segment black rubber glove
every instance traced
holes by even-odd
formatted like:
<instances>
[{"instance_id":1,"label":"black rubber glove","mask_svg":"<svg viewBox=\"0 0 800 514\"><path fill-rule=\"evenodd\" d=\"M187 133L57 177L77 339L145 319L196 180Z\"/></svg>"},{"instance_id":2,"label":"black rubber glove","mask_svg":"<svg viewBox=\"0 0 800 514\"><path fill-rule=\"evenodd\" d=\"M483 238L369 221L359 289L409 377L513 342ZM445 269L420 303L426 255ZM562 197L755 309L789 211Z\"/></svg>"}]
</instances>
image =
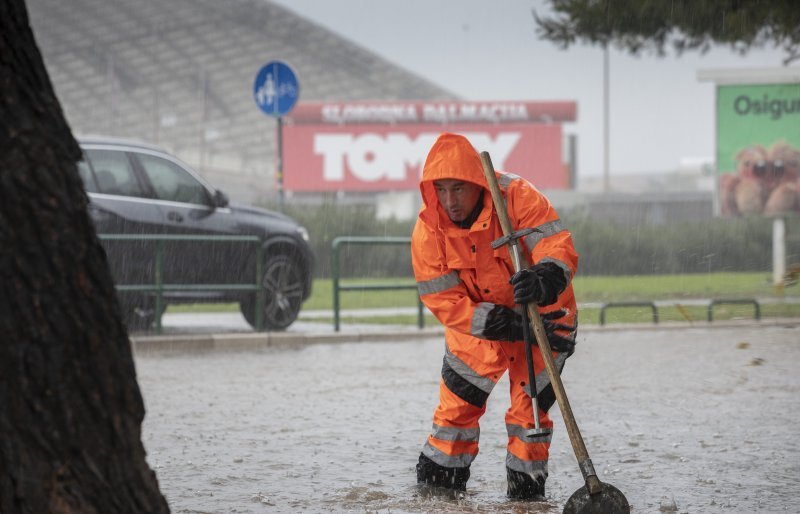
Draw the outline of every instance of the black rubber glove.
<instances>
[{"instance_id":1,"label":"black rubber glove","mask_svg":"<svg viewBox=\"0 0 800 514\"><path fill-rule=\"evenodd\" d=\"M521 315L512 310L502 305L497 305L488 313L483 334L484 339L503 341L517 341L523 339L523 328Z\"/></svg>"},{"instance_id":2,"label":"black rubber glove","mask_svg":"<svg viewBox=\"0 0 800 514\"><path fill-rule=\"evenodd\" d=\"M540 306L546 306L555 303L559 295L566 287L566 278L562 269L554 263L547 262L537 264L528 269L524 269L512 275L509 282L514 286L514 297L515 303L525 305L533 301Z\"/></svg>"},{"instance_id":3,"label":"black rubber glove","mask_svg":"<svg viewBox=\"0 0 800 514\"><path fill-rule=\"evenodd\" d=\"M541 315L542 323L552 350L560 352L567 352L569 356L573 354L575 347L574 334L578 324L572 326L554 322L554 320L562 317L567 313L562 309ZM573 333L573 338L566 338L559 335L556 330L568 331Z\"/></svg>"}]
</instances>

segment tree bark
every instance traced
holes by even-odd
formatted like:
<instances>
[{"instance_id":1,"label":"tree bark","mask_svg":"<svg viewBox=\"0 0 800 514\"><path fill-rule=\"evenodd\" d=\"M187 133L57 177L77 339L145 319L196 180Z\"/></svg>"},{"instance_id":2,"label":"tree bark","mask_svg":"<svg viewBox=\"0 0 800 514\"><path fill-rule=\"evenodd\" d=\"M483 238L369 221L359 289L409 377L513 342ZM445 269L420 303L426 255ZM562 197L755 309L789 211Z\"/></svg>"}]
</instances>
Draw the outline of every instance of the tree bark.
<instances>
[{"instance_id":1,"label":"tree bark","mask_svg":"<svg viewBox=\"0 0 800 514\"><path fill-rule=\"evenodd\" d=\"M87 211L87 200L76 167L81 153L61 110L34 39L23 0L1 0L0 5L0 513L78 512L83 513L156 513L169 511L153 471L148 466L140 436L145 407L138 387L129 339L121 318L110 270Z\"/></svg>"}]
</instances>

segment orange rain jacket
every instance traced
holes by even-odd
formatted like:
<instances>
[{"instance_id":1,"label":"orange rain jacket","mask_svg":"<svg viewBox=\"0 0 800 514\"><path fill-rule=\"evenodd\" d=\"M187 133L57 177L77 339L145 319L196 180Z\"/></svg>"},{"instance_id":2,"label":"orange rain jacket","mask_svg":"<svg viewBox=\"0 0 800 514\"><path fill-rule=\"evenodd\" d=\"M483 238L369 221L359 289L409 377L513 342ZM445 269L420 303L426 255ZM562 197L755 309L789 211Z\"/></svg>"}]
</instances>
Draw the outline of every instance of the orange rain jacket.
<instances>
[{"instance_id":1,"label":"orange rain jacket","mask_svg":"<svg viewBox=\"0 0 800 514\"><path fill-rule=\"evenodd\" d=\"M492 249L491 243L503 235L485 179L479 155L463 136L444 134L435 141L424 166L420 187L423 203L412 237L412 262L421 299L445 326L445 346L439 404L434 412L432 431L422 448L422 454L439 466L447 468L468 468L479 451L479 420L485 411L488 397L506 369L509 374L511 405L505 416L508 437L507 468L539 480L546 479L550 440L529 440L524 434L534 424L524 347L522 343L484 340L484 332L488 314L497 303L514 309L513 289L508 281L514 270L507 247ZM552 340L553 334L574 343L576 327L576 304L570 280L576 270L578 258L571 239L548 200L528 182L513 174L496 172L514 230L537 228L541 231L530 234L523 239L530 263L553 262L560 268L567 279L567 286L554 304L540 309L541 314L550 313L545 328ZM477 184L484 188L482 211L469 229L463 229L452 223L440 204L432 181L438 179L459 179ZM539 348L535 347L533 352L536 389L541 394L550 390ZM539 403L542 427L553 428L547 412L555 398L546 393ZM555 364L560 371L569 354L554 352Z\"/></svg>"},{"instance_id":2,"label":"orange rain jacket","mask_svg":"<svg viewBox=\"0 0 800 514\"><path fill-rule=\"evenodd\" d=\"M420 187L423 203L412 236L412 261L419 292L423 302L447 329L482 339L487 313L498 303L514 309L513 289L508 280L514 271L507 245L493 250L490 243L503 236L483 172L479 155L465 137L453 134L443 134L435 142L424 165ZM564 316L549 320L554 324L576 328L576 302L570 280L577 270L578 259L570 233L563 227L558 215L545 196L527 181L513 174L496 171L500 188L505 197L509 216L514 229L537 228L542 232L533 232L523 239L530 263L552 262L559 266L567 279L567 286L554 304L539 309L542 314L564 309ZM470 229L463 229L452 223L439 203L433 182L439 179L458 179L478 184L486 190L483 196L483 209ZM574 342L576 329L558 329L558 335Z\"/></svg>"}]
</instances>

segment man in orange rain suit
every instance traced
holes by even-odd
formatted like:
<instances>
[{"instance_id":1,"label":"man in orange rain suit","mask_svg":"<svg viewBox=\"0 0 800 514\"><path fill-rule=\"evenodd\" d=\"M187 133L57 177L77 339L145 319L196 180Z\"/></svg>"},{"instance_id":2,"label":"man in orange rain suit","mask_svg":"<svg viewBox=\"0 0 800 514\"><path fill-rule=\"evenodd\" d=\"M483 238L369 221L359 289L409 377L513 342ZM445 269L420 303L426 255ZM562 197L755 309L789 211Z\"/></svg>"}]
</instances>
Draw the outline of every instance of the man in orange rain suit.
<instances>
[{"instance_id":1,"label":"man in orange rain suit","mask_svg":"<svg viewBox=\"0 0 800 514\"><path fill-rule=\"evenodd\" d=\"M509 372L511 405L505 416L508 440L506 461L509 497L521 499L542 498L544 493L550 437L529 439L525 432L534 426L519 304L537 302L559 371L574 350L577 324L576 303L570 281L577 269L578 257L569 234L546 197L524 179L510 173L496 172L514 230L535 228L539 230L524 237L524 250L532 267L515 274L507 246L492 250L491 242L503 236L478 154L465 137L446 133L439 136L427 156L420 185L423 204L412 235L412 262L421 299L445 327L445 353L441 375L439 404L434 413L432 431L424 445L416 468L418 483L465 490L471 464L478 452L479 420L485 412L488 396L505 371ZM538 347L533 348L541 427L553 428L547 412L555 399Z\"/></svg>"}]
</instances>

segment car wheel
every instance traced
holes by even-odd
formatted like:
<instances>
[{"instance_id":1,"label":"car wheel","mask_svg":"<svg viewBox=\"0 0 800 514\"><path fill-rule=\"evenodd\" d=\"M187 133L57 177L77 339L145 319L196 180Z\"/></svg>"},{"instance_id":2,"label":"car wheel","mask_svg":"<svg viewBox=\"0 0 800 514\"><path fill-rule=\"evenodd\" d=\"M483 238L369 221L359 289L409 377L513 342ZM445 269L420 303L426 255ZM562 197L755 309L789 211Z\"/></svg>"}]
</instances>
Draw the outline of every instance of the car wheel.
<instances>
[{"instance_id":1,"label":"car wheel","mask_svg":"<svg viewBox=\"0 0 800 514\"><path fill-rule=\"evenodd\" d=\"M265 299L264 304L263 318L264 328L270 330L284 330L296 320L300 309L303 297L304 279L301 267L289 255L278 255L267 258L265 263L261 283L264 288ZM256 327L255 312L256 300L255 295L249 295L240 305L243 316L251 326Z\"/></svg>"}]
</instances>

